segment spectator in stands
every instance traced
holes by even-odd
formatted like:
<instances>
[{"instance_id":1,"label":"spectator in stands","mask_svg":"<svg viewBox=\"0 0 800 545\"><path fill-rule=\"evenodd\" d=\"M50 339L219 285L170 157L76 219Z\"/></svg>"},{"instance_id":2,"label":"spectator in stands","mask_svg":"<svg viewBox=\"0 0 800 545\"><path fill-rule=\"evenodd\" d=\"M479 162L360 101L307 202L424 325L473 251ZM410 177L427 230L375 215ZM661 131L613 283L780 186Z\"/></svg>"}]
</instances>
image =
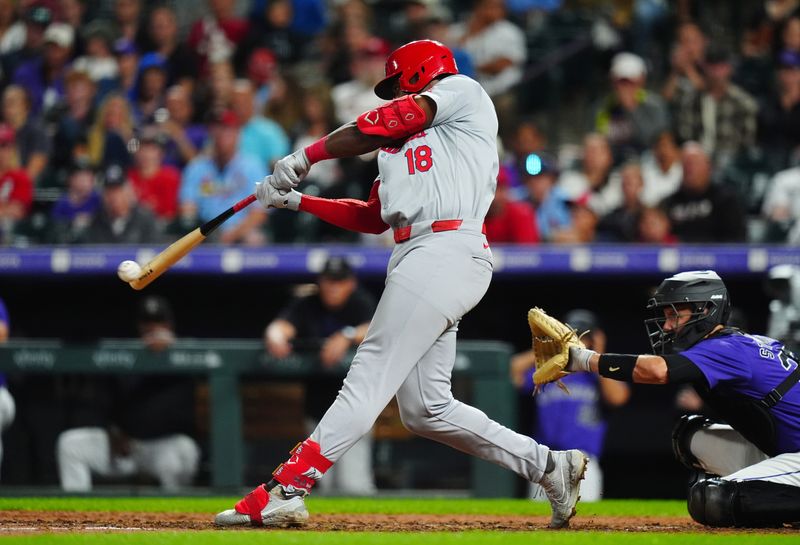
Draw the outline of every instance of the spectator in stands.
<instances>
[{"instance_id":1,"label":"spectator in stands","mask_svg":"<svg viewBox=\"0 0 800 545\"><path fill-rule=\"evenodd\" d=\"M125 39L136 44L138 50L146 52L147 38L146 30L142 24L141 13L142 15L142 4L141 0L114 0L114 23L116 27L115 35Z\"/></svg>"},{"instance_id":2,"label":"spectator in stands","mask_svg":"<svg viewBox=\"0 0 800 545\"><path fill-rule=\"evenodd\" d=\"M755 143L757 104L753 98L739 87L731 82L732 66L731 53L723 47L713 45L706 53L704 69L706 86L703 91L691 90L675 97L675 114L674 123L678 141L698 141L711 153L715 167L722 168L728 165L738 152Z\"/></svg>"},{"instance_id":3,"label":"spectator in stands","mask_svg":"<svg viewBox=\"0 0 800 545\"><path fill-rule=\"evenodd\" d=\"M163 161L166 138L156 126L149 126L142 129L138 138L139 146L134 155L134 166L128 172L128 177L133 187L139 202L151 209L160 220L167 221L171 220L177 215L178 207L178 195L181 172L173 166L164 165Z\"/></svg>"},{"instance_id":4,"label":"spectator in stands","mask_svg":"<svg viewBox=\"0 0 800 545\"><path fill-rule=\"evenodd\" d=\"M602 135L594 133L584 136L582 155L582 160L578 169L572 169L563 173L559 180L559 185L571 201L585 197L589 206L599 215L604 215L620 205L622 201L619 173L613 172L613 157L608 139Z\"/></svg>"},{"instance_id":5,"label":"spectator in stands","mask_svg":"<svg viewBox=\"0 0 800 545\"><path fill-rule=\"evenodd\" d=\"M205 106L205 111L216 114L229 108L231 95L235 76L232 64L228 61L213 62L209 67L209 76L207 82L207 89L208 93L207 102Z\"/></svg>"},{"instance_id":6,"label":"spectator in stands","mask_svg":"<svg viewBox=\"0 0 800 545\"><path fill-rule=\"evenodd\" d=\"M770 238L780 242L785 241L787 236L800 218L800 166L778 172L771 181L765 196L762 209L762 214L770 224Z\"/></svg>"},{"instance_id":7,"label":"spectator in stands","mask_svg":"<svg viewBox=\"0 0 800 545\"><path fill-rule=\"evenodd\" d=\"M361 343L365 336L376 306L373 297L360 287L351 267L343 257L331 257L326 262L318 278L318 290L313 294L294 298L265 329L264 338L266 349L273 358L284 359L294 352L318 354L321 372L306 383L306 415L311 421L308 427L313 429L326 411L342 384L341 376L323 372L341 365L345 357ZM375 487L372 466L372 434L367 434L346 453L318 484L323 491L330 492L333 488L336 493L369 495L374 493Z\"/></svg>"},{"instance_id":8,"label":"spectator in stands","mask_svg":"<svg viewBox=\"0 0 800 545\"><path fill-rule=\"evenodd\" d=\"M576 200L569 201L571 222L569 227L552 232L552 241L556 243L567 244L583 244L595 242L597 237L597 226L599 218L597 213L588 205L588 198L585 196Z\"/></svg>"},{"instance_id":9,"label":"spectator in stands","mask_svg":"<svg viewBox=\"0 0 800 545\"><path fill-rule=\"evenodd\" d=\"M671 224L666 212L662 208L654 207L646 207L641 210L638 222L638 242L652 244L674 244L678 242L677 237L671 232Z\"/></svg>"},{"instance_id":10,"label":"spectator in stands","mask_svg":"<svg viewBox=\"0 0 800 545\"><path fill-rule=\"evenodd\" d=\"M664 131L658 137L653 147L642 154L641 169L644 186L641 196L642 203L649 206L656 206L666 197L676 192L682 178L681 153L673 134L669 131Z\"/></svg>"},{"instance_id":11,"label":"spectator in stands","mask_svg":"<svg viewBox=\"0 0 800 545\"><path fill-rule=\"evenodd\" d=\"M9 45L9 51L3 52L2 63L3 80L7 81L11 78L18 67L22 64L40 57L44 46L44 32L53 20L52 10L47 6L41 3L36 3L26 6L22 22L12 30L19 37L11 39L13 43Z\"/></svg>"},{"instance_id":12,"label":"spectator in stands","mask_svg":"<svg viewBox=\"0 0 800 545\"><path fill-rule=\"evenodd\" d=\"M620 168L621 184L621 189L623 197L623 204L600 219L597 229L600 239L621 242L635 242L638 237L638 220L644 205L642 198L644 186L640 165L635 162L628 162Z\"/></svg>"},{"instance_id":13,"label":"spectator in stands","mask_svg":"<svg viewBox=\"0 0 800 545\"><path fill-rule=\"evenodd\" d=\"M146 244L156 242L158 233L154 213L147 207L143 206L138 203L135 192L122 167L115 165L110 165L104 170L103 181L102 207L93 217L84 237L84 242L98 244Z\"/></svg>"},{"instance_id":14,"label":"spectator in stands","mask_svg":"<svg viewBox=\"0 0 800 545\"><path fill-rule=\"evenodd\" d=\"M158 53L146 53L140 57L137 80L132 101L134 119L137 125L152 123L155 119L155 112L164 106L165 95L168 75L167 70L166 59Z\"/></svg>"},{"instance_id":15,"label":"spectator in stands","mask_svg":"<svg viewBox=\"0 0 800 545\"><path fill-rule=\"evenodd\" d=\"M93 476L113 477L120 478L143 474L157 479L162 489L173 493L191 484L199 465L200 449L192 437L194 426L194 381L185 375L147 375L139 376L121 375L112 382L113 395L104 427L82 427L65 430L58 438L57 451L58 467L62 489L69 492L88 492L92 490ZM137 320L140 338L145 348L156 354L170 347L175 341L173 313L167 301L159 296L148 296L142 300Z\"/></svg>"},{"instance_id":16,"label":"spectator in stands","mask_svg":"<svg viewBox=\"0 0 800 545\"><path fill-rule=\"evenodd\" d=\"M469 19L465 22L454 25L451 29L450 38L452 42L466 51L471 57L477 72L477 79L495 102L502 127L513 115L515 102L511 93L512 89L522 78L524 64L527 58L525 36L521 29L506 19L505 0L475 0Z\"/></svg>"},{"instance_id":17,"label":"spectator in stands","mask_svg":"<svg viewBox=\"0 0 800 545\"><path fill-rule=\"evenodd\" d=\"M166 108L168 116L158 120L158 126L166 135L168 140L165 146L165 156L164 163L181 169L202 150L208 137L208 130L205 125L192 122L194 112L191 95L185 86L175 84L166 91Z\"/></svg>"},{"instance_id":18,"label":"spectator in stands","mask_svg":"<svg viewBox=\"0 0 800 545\"><path fill-rule=\"evenodd\" d=\"M362 113L379 105L385 101L376 96L374 90L375 85L384 78L386 58L390 51L387 43L379 38L371 38L359 49L354 53L351 65L353 79L334 86L331 92L336 119L341 124L349 122L358 117Z\"/></svg>"},{"instance_id":19,"label":"spectator in stands","mask_svg":"<svg viewBox=\"0 0 800 545\"><path fill-rule=\"evenodd\" d=\"M264 166L257 158L238 152L239 125L235 114L231 111L224 111L215 117L211 130L213 145L209 154L201 154L191 161L184 170L179 199L182 220L186 222L190 218L196 218L201 222L208 221L235 203L251 194L254 181L262 179L266 174ZM263 244L263 234L260 228L267 218L262 207L250 207L246 212L235 215L220 227L219 242L228 243Z\"/></svg>"},{"instance_id":20,"label":"spectator in stands","mask_svg":"<svg viewBox=\"0 0 800 545\"><path fill-rule=\"evenodd\" d=\"M87 158L75 157L71 165L67 180L67 189L56 202L51 210L51 218L49 240L55 243L70 243L82 240L94 216L99 212L101 205L101 196L96 187L95 178L95 172Z\"/></svg>"},{"instance_id":21,"label":"spectator in stands","mask_svg":"<svg viewBox=\"0 0 800 545\"><path fill-rule=\"evenodd\" d=\"M258 48L253 50L247 62L246 75L253 86L255 97L255 111L260 112L264 112L270 95L274 77L277 70L277 61L274 54L268 48Z\"/></svg>"},{"instance_id":22,"label":"spectator in stands","mask_svg":"<svg viewBox=\"0 0 800 545\"><path fill-rule=\"evenodd\" d=\"M633 53L621 52L613 58L610 71L610 77L612 85L612 94L604 99L595 116L595 130L607 137L611 146L616 162L636 157L653 144L660 133L668 127L668 118L665 104L659 96L646 90L645 86L647 70L643 59Z\"/></svg>"},{"instance_id":23,"label":"spectator in stands","mask_svg":"<svg viewBox=\"0 0 800 545\"><path fill-rule=\"evenodd\" d=\"M526 162L523 178L528 194L529 201L533 206L535 211L539 236L542 241L552 241L555 232L572 228L572 220L567 196L557 184L559 172L557 166L554 161L542 155L531 156L531 160Z\"/></svg>"},{"instance_id":24,"label":"spectator in stands","mask_svg":"<svg viewBox=\"0 0 800 545\"><path fill-rule=\"evenodd\" d=\"M800 158L800 52L784 50L778 58L777 83L776 93L760 105L758 126L759 142L771 159L770 164L778 169L788 168L793 159Z\"/></svg>"},{"instance_id":25,"label":"spectator in stands","mask_svg":"<svg viewBox=\"0 0 800 545\"><path fill-rule=\"evenodd\" d=\"M250 24L247 34L237 50L235 63L240 72L245 66L249 52L259 48L266 48L272 52L281 65L288 65L301 59L308 49L309 37L296 32L293 26L293 19L296 14L292 0L271 0L265 3L257 17L251 17Z\"/></svg>"},{"instance_id":26,"label":"spectator in stands","mask_svg":"<svg viewBox=\"0 0 800 545\"><path fill-rule=\"evenodd\" d=\"M114 42L114 52L117 58L118 70L118 79L115 86L117 91L126 97L133 95L137 80L139 63L139 53L135 43L124 38L120 38Z\"/></svg>"},{"instance_id":27,"label":"spectator in stands","mask_svg":"<svg viewBox=\"0 0 800 545\"><path fill-rule=\"evenodd\" d=\"M37 115L41 112L45 112L58 103L64 94L64 80L68 67L74 41L74 30L69 26L63 23L51 23L44 34L44 49L41 57L36 57L20 65L15 71L13 77L13 83L22 87L26 90L30 99L32 115Z\"/></svg>"},{"instance_id":28,"label":"spectator in stands","mask_svg":"<svg viewBox=\"0 0 800 545\"><path fill-rule=\"evenodd\" d=\"M248 79L239 79L234 82L233 91L231 97L231 105L240 125L239 152L257 157L262 161L266 170L271 172L273 163L289 153L289 140L282 127L274 121L256 113L255 108L255 99L253 86Z\"/></svg>"},{"instance_id":29,"label":"spectator in stands","mask_svg":"<svg viewBox=\"0 0 800 545\"><path fill-rule=\"evenodd\" d=\"M55 124L55 133L53 137L52 153L50 157L49 167L58 179L61 171L68 168L72 160L73 150L78 143L86 140L94 115L94 104L98 88L86 72L71 70L65 79L65 97L56 117Z\"/></svg>"},{"instance_id":30,"label":"spectator in stands","mask_svg":"<svg viewBox=\"0 0 800 545\"><path fill-rule=\"evenodd\" d=\"M5 374L0 373L0 432L9 427L14 420L16 412L16 408L14 400L8 389ZM10 321L8 311L2 298L0 298L0 345L5 344L9 338L10 330ZM2 461L2 441L0 438L0 466Z\"/></svg>"},{"instance_id":31,"label":"spectator in stands","mask_svg":"<svg viewBox=\"0 0 800 545\"><path fill-rule=\"evenodd\" d=\"M20 49L24 44L25 39L24 34L24 23L16 20L16 2L13 0L2 0L0 3L0 55L4 55L10 52Z\"/></svg>"},{"instance_id":32,"label":"spectator in stands","mask_svg":"<svg viewBox=\"0 0 800 545\"><path fill-rule=\"evenodd\" d=\"M33 189L31 181L26 172L16 167L15 135L12 126L5 124L0 124L0 243L9 241L17 223L26 217L31 207L33 196Z\"/></svg>"},{"instance_id":33,"label":"spectator in stands","mask_svg":"<svg viewBox=\"0 0 800 545\"><path fill-rule=\"evenodd\" d=\"M81 34L85 44L82 56L75 59L71 66L72 70L78 70L88 73L92 80L104 87L111 87L118 76L119 69L113 48L115 37L113 24L104 20L96 19L82 28Z\"/></svg>"},{"instance_id":34,"label":"spectator in stands","mask_svg":"<svg viewBox=\"0 0 800 545\"><path fill-rule=\"evenodd\" d=\"M548 384L535 395L536 417L532 436L539 442L558 448L578 448L589 458L588 469L581 487L581 500L586 501L599 501L603 495L603 474L600 464L607 427L606 416L608 409L625 405L630 397L630 388L626 383L598 376L585 377L581 374L573 373L561 380L570 392ZM585 309L574 309L565 314L564 321L582 334L581 340L590 349L600 353L606 351L606 336L595 313ZM532 378L535 361L533 349L512 356L511 364L512 381L522 392L530 394L534 389ZM540 485L531 482L530 495L533 499L546 500L546 496Z\"/></svg>"},{"instance_id":35,"label":"spectator in stands","mask_svg":"<svg viewBox=\"0 0 800 545\"><path fill-rule=\"evenodd\" d=\"M110 93L105 99L99 108L93 124L88 133L88 147L89 155L94 166L100 168L112 165L119 165L127 169L131 161L128 144L133 135L134 122L129 103L124 96L116 93Z\"/></svg>"},{"instance_id":36,"label":"spectator in stands","mask_svg":"<svg viewBox=\"0 0 800 545\"><path fill-rule=\"evenodd\" d=\"M245 19L237 17L235 11L235 0L208 0L209 13L193 24L189 33L188 42L190 49L199 55L199 75L202 80L209 72L209 66L215 63L232 61L234 53L237 47L244 39L248 32L249 22Z\"/></svg>"},{"instance_id":37,"label":"spectator in stands","mask_svg":"<svg viewBox=\"0 0 800 545\"><path fill-rule=\"evenodd\" d=\"M531 161L538 160L531 155L540 156L547 146L547 138L537 122L529 118L523 118L517 122L510 137L503 140L508 146L503 162L508 166L512 167L510 171L512 186L520 185L517 175L517 171L525 173L527 160L531 157Z\"/></svg>"},{"instance_id":38,"label":"spectator in stands","mask_svg":"<svg viewBox=\"0 0 800 545\"><path fill-rule=\"evenodd\" d=\"M677 95L695 92L701 92L705 87L705 80L703 70L706 49L708 40L698 24L694 22L688 21L679 25L676 31L677 37L677 42L673 48L671 56L671 69L663 88L662 94L666 101L672 102Z\"/></svg>"},{"instance_id":39,"label":"spectator in stands","mask_svg":"<svg viewBox=\"0 0 800 545\"><path fill-rule=\"evenodd\" d=\"M741 242L745 240L745 213L737 195L723 186L712 184L712 166L710 157L698 142L689 142L683 146L682 153L683 177L679 190L662 203L672 224L673 232L681 242Z\"/></svg>"},{"instance_id":40,"label":"spectator in stands","mask_svg":"<svg viewBox=\"0 0 800 545\"><path fill-rule=\"evenodd\" d=\"M198 76L198 58L194 51L190 49L188 45L180 40L178 25L175 11L167 5L159 5L150 12L148 30L152 51L159 54L165 61L167 76L167 84L171 86L177 84L186 85L188 90L192 90L195 80Z\"/></svg>"},{"instance_id":41,"label":"spectator in stands","mask_svg":"<svg viewBox=\"0 0 800 545\"><path fill-rule=\"evenodd\" d=\"M36 183L47 165L49 153L51 148L44 128L40 120L32 115L28 96L25 89L17 85L10 85L3 91L2 110L3 120L13 128L15 133L19 165L25 170L32 181Z\"/></svg>"},{"instance_id":42,"label":"spectator in stands","mask_svg":"<svg viewBox=\"0 0 800 545\"><path fill-rule=\"evenodd\" d=\"M78 29L83 27L85 22L85 15L87 10L88 4L85 0L60 0L61 20L73 28ZM77 40L76 47L76 51L83 52L84 48L80 40Z\"/></svg>"},{"instance_id":43,"label":"spectator in stands","mask_svg":"<svg viewBox=\"0 0 800 545\"><path fill-rule=\"evenodd\" d=\"M529 202L513 200L509 177L505 168L501 168L497 180L497 187L494 198L488 210L485 220L486 237L489 243L507 243L530 244L539 242L539 236L535 211Z\"/></svg>"}]
</instances>

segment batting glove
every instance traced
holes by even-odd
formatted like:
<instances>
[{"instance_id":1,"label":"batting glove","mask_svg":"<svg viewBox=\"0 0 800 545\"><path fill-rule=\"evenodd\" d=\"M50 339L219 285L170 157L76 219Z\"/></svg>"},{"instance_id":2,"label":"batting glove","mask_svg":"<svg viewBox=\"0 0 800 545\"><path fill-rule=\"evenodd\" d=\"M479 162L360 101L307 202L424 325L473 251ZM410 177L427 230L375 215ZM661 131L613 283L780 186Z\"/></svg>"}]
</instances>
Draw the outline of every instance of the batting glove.
<instances>
[{"instance_id":1,"label":"batting glove","mask_svg":"<svg viewBox=\"0 0 800 545\"><path fill-rule=\"evenodd\" d=\"M300 149L292 154L280 159L275 165L272 177L271 184L276 188L282 190L288 190L297 187L300 182L307 174L311 166L311 164L304 150Z\"/></svg>"},{"instance_id":2,"label":"batting glove","mask_svg":"<svg viewBox=\"0 0 800 545\"><path fill-rule=\"evenodd\" d=\"M590 363L590 358L598 352L578 346L569 346L569 360L565 368L566 371L573 372L591 372Z\"/></svg>"},{"instance_id":3,"label":"batting glove","mask_svg":"<svg viewBox=\"0 0 800 545\"><path fill-rule=\"evenodd\" d=\"M292 189L286 190L282 190L274 187L272 179L273 175L269 175L261 182L256 183L255 193L258 200L264 208L270 208L289 209L295 211L299 209L302 194Z\"/></svg>"}]
</instances>

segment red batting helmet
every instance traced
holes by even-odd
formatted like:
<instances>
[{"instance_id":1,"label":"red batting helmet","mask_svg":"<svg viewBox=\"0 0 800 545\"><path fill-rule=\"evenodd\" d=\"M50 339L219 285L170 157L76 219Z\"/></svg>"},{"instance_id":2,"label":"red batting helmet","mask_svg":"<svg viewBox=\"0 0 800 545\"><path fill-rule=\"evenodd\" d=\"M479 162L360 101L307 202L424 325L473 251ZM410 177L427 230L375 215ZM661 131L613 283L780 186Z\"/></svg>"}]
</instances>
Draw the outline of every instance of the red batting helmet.
<instances>
[{"instance_id":1,"label":"red batting helmet","mask_svg":"<svg viewBox=\"0 0 800 545\"><path fill-rule=\"evenodd\" d=\"M393 90L395 81L401 90L411 93L419 92L436 77L443 74L458 74L458 69L452 53L449 48L437 41L431 40L418 40L405 44L390 54L386 62L385 73L386 77L374 87L376 95L383 99L390 100L395 98Z\"/></svg>"}]
</instances>

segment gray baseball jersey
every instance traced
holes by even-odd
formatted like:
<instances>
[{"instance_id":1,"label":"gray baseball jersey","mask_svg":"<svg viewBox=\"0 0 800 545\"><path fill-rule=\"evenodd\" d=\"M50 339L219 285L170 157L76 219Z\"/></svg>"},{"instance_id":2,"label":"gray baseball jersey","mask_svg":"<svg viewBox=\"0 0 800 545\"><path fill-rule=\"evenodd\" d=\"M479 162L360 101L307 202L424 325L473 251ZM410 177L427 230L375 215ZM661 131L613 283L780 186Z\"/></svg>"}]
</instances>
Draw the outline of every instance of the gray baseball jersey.
<instances>
[{"instance_id":1,"label":"gray baseball jersey","mask_svg":"<svg viewBox=\"0 0 800 545\"><path fill-rule=\"evenodd\" d=\"M461 75L454 75L439 81L428 91L422 94L434 100L437 107L432 126L410 137L401 148L384 148L379 152L378 161L381 184L379 190L383 220L393 228L428 220L449 219L476 219L483 221L494 196L499 165L496 141L498 123L493 104L483 89L476 81Z\"/></svg>"},{"instance_id":2,"label":"gray baseball jersey","mask_svg":"<svg viewBox=\"0 0 800 545\"><path fill-rule=\"evenodd\" d=\"M454 399L451 390L451 375L456 355L456 332L460 319L480 301L491 283L492 257L480 227L494 194L498 164L496 144L497 120L491 101L479 85L465 76L448 76L425 93L436 101L437 111L431 127L409 138L399 149L379 152L380 187L379 193L384 221L393 227L413 226L410 239L396 245L389 263L385 288L365 338L356 354L340 392L310 437L319 444L323 455L334 463L367 432L388 402L396 395L403 423L409 430L467 453L499 464L530 480L539 481L547 464L548 448L491 420L486 414ZM432 232L430 225L433 220L462 219L459 230Z\"/></svg>"}]
</instances>

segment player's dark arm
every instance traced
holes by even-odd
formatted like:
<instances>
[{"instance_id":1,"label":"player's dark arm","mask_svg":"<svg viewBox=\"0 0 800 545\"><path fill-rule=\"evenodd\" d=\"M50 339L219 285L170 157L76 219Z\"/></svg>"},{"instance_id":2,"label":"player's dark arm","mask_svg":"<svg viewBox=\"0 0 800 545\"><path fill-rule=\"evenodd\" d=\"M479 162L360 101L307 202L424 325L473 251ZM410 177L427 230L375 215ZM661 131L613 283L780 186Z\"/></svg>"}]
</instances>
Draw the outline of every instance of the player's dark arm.
<instances>
[{"instance_id":1,"label":"player's dark arm","mask_svg":"<svg viewBox=\"0 0 800 545\"><path fill-rule=\"evenodd\" d=\"M357 120L344 125L310 146L305 151L312 164L324 159L350 157L361 155L402 140L432 125L436 110L436 103L428 97L420 95L408 95L387 103L375 109L364 113Z\"/></svg>"},{"instance_id":2,"label":"player's dark arm","mask_svg":"<svg viewBox=\"0 0 800 545\"><path fill-rule=\"evenodd\" d=\"M687 358L679 354L665 356L651 355L593 354L589 360L591 370L603 377L629 382L649 384L703 383L707 380L698 367Z\"/></svg>"}]
</instances>

